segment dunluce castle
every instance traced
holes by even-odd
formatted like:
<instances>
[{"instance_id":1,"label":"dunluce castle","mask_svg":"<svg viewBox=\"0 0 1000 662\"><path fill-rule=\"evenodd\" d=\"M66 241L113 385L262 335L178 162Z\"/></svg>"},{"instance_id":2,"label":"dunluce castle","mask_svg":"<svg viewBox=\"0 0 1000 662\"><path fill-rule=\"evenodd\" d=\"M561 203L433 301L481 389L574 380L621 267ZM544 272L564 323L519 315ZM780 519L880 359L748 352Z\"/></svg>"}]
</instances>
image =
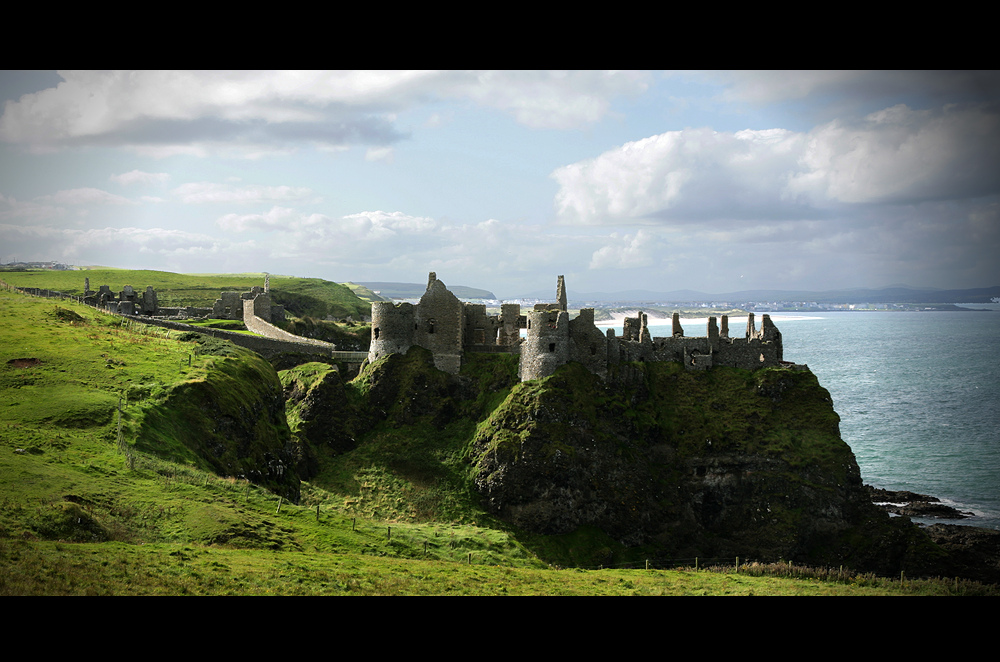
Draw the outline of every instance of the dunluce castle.
<instances>
[{"instance_id":1,"label":"dunluce castle","mask_svg":"<svg viewBox=\"0 0 1000 662\"><path fill-rule=\"evenodd\" d=\"M564 277L558 276L557 302L549 304L535 304L534 309L522 316L519 304L502 304L500 315L488 315L484 304L463 303L431 272L425 292L417 304L378 302L372 303L372 338L369 354L370 363L391 353L404 353L414 344L431 351L438 369L454 374L460 370L463 355L468 352L503 352L520 354L519 375L522 382L549 376L560 366L570 361L577 361L596 374L606 378L610 365L635 361L679 361L690 370L704 370L716 365L753 369L783 364L781 334L766 314L762 316L760 331L755 328L754 314L749 312L745 336L729 337L728 316L721 316L721 328L714 317L708 318L707 337L685 337L677 312L673 316L671 337L650 337L645 313L625 320L622 338L617 337L614 328L602 333L594 323L594 308L584 308L575 319L569 320ZM526 337L522 339L520 329L526 329Z\"/></svg>"}]
</instances>

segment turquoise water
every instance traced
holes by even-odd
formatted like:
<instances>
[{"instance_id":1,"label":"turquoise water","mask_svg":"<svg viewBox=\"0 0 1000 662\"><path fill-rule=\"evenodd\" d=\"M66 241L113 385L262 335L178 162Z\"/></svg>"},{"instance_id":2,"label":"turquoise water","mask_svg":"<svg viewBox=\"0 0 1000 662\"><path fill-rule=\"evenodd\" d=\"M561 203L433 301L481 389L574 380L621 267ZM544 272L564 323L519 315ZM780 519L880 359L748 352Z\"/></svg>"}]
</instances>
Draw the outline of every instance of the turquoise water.
<instances>
[{"instance_id":1,"label":"turquoise water","mask_svg":"<svg viewBox=\"0 0 1000 662\"><path fill-rule=\"evenodd\" d=\"M946 504L975 514L974 518L946 522L1000 529L1000 312L859 312L819 313L808 319L782 319L772 316L783 336L785 360L807 364L833 398L835 408L841 418L841 436L855 452L865 482L874 486L933 495ZM704 323L684 322L686 336L705 335ZM668 336L669 326L649 326L653 336ZM744 329L745 319L730 322L732 331Z\"/></svg>"}]
</instances>

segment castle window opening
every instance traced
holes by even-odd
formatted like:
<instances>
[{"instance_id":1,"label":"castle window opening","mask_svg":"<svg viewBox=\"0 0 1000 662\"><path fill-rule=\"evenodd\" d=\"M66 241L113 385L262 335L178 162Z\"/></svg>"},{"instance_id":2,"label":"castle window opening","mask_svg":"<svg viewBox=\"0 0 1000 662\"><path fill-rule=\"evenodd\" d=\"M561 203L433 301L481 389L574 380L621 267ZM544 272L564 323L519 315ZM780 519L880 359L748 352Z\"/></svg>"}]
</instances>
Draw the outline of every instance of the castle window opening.
<instances>
[{"instance_id":1,"label":"castle window opening","mask_svg":"<svg viewBox=\"0 0 1000 662\"><path fill-rule=\"evenodd\" d=\"M379 339L380 332L380 328L375 328L373 332L374 333L374 337L376 340Z\"/></svg>"},{"instance_id":2,"label":"castle window opening","mask_svg":"<svg viewBox=\"0 0 1000 662\"><path fill-rule=\"evenodd\" d=\"M428 334L433 334L434 332L434 327L435 323L433 319L428 321Z\"/></svg>"},{"instance_id":3,"label":"castle window opening","mask_svg":"<svg viewBox=\"0 0 1000 662\"><path fill-rule=\"evenodd\" d=\"M555 343L550 343L549 346L549 351L550 353L555 352Z\"/></svg>"}]
</instances>

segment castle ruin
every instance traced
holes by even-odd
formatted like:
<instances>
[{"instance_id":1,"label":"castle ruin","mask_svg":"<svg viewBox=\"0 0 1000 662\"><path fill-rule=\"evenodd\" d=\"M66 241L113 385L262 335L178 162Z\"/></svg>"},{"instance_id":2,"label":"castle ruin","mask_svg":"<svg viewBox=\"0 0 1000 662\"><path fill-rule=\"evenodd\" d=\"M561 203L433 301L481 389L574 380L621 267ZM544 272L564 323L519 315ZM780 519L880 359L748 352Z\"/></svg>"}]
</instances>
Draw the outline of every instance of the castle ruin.
<instances>
[{"instance_id":1,"label":"castle ruin","mask_svg":"<svg viewBox=\"0 0 1000 662\"><path fill-rule=\"evenodd\" d=\"M504 352L517 353L521 342L520 331L522 319L519 304L503 304L500 315L487 315L485 304L468 304L461 302L431 271L426 290L418 304L383 302L372 302L372 337L369 353L369 362L394 353L404 353L412 346L420 346L432 352L436 368L455 375L461 367L462 355L466 352Z\"/></svg>"},{"instance_id":2,"label":"castle ruin","mask_svg":"<svg viewBox=\"0 0 1000 662\"><path fill-rule=\"evenodd\" d=\"M220 297L214 303L210 315L212 319L221 319L245 321L251 313L267 322L284 321L285 315L283 306L272 304L269 288L269 279L265 278L265 287L253 286L250 291L241 293L233 291L221 292Z\"/></svg>"},{"instance_id":3,"label":"castle ruin","mask_svg":"<svg viewBox=\"0 0 1000 662\"><path fill-rule=\"evenodd\" d=\"M259 317L268 323L285 320L285 312L282 305L272 305L269 287L269 276L265 275L265 287L254 286L247 292L238 292L230 291L222 292L211 308L183 307L160 307L156 293L152 286L147 286L144 292L139 293L130 285L125 285L116 297L108 285L101 285L97 291L90 290L90 278L85 278L84 296L83 302L111 313L134 316L163 317L179 318L208 317L215 319L244 321L251 316Z\"/></svg>"},{"instance_id":4,"label":"castle ruin","mask_svg":"<svg viewBox=\"0 0 1000 662\"><path fill-rule=\"evenodd\" d=\"M756 329L753 313L748 313L746 332L742 337L729 337L728 316L721 317L721 328L716 317L709 317L706 337L686 337L677 312L672 315L672 337L651 337L644 312L624 320L622 337L617 337L614 328L603 332L594 324L594 308L581 309L579 315L570 320L564 278L559 275L556 302L536 304L532 310L522 317L519 304L502 304L500 315L487 315L485 305L463 303L431 272L425 293L417 304L378 302L372 304L372 340L369 353L369 363L391 353L404 353L413 345L431 350L437 368L452 374L458 373L465 352L504 352L520 354L519 375L522 382L549 376L560 366L570 361L578 362L597 375L606 378L610 366L627 362L678 361L691 370L705 370L717 365L753 370L783 363L781 334L766 314L762 316L760 330ZM526 337L522 339L520 331L526 329Z\"/></svg>"},{"instance_id":5,"label":"castle ruin","mask_svg":"<svg viewBox=\"0 0 1000 662\"><path fill-rule=\"evenodd\" d=\"M117 298L108 285L101 285L98 291L91 291L89 278L85 278L84 303L115 313L131 315L139 314L149 316L161 314L157 296L151 285L143 292L138 294L131 285L125 285L118 294Z\"/></svg>"}]
</instances>

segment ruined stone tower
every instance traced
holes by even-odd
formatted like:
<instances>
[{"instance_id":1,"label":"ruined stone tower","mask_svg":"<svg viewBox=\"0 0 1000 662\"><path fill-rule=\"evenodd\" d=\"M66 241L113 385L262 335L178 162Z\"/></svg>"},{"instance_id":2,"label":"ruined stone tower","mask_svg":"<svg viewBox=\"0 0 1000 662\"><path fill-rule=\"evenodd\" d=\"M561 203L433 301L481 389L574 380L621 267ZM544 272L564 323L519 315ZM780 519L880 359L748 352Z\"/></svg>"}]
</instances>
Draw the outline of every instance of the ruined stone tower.
<instances>
[{"instance_id":1,"label":"ruined stone tower","mask_svg":"<svg viewBox=\"0 0 1000 662\"><path fill-rule=\"evenodd\" d=\"M427 288L417 305L405 303L396 305L391 302L373 302L372 307L372 340L369 352L369 361L373 362L386 355L396 353L405 353L413 344L429 350L434 354L435 368L457 375L460 368L464 344L465 306L431 271L429 275Z\"/></svg>"}]
</instances>

